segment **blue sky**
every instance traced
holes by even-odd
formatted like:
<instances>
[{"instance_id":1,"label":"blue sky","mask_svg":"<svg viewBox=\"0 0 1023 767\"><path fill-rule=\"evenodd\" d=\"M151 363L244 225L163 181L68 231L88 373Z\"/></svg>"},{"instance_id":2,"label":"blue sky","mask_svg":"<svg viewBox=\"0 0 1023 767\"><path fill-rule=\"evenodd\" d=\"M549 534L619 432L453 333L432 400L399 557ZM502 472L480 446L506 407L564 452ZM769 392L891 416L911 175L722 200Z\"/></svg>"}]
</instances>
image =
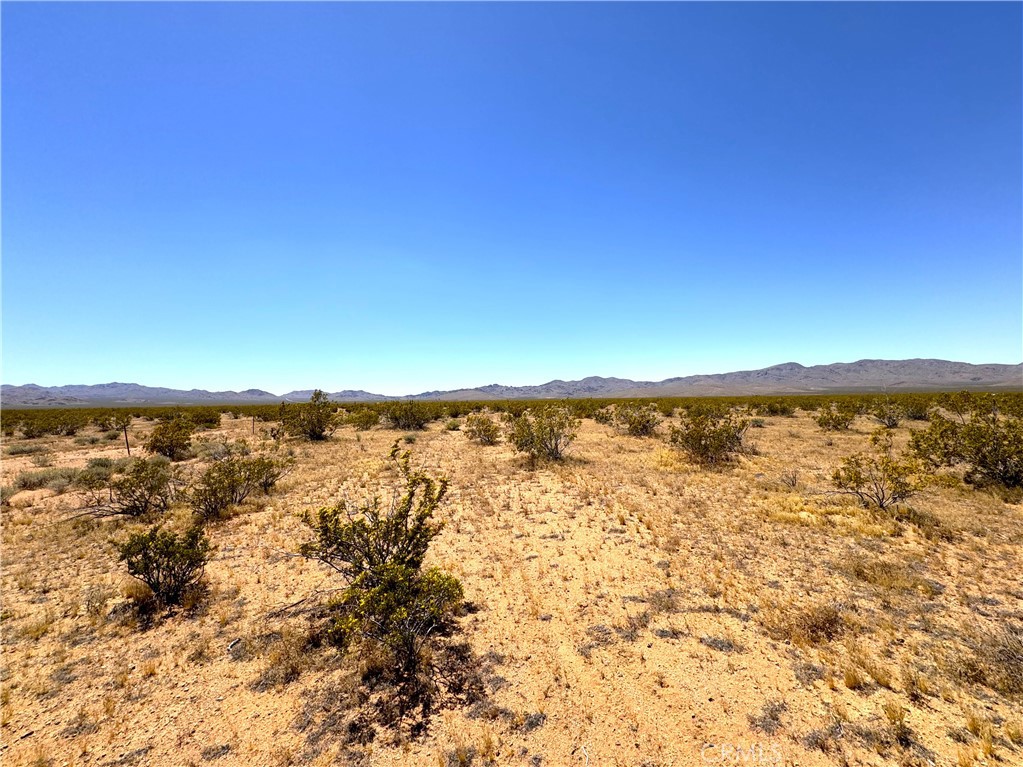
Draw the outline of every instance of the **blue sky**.
<instances>
[{"instance_id":1,"label":"blue sky","mask_svg":"<svg viewBox=\"0 0 1023 767\"><path fill-rule=\"evenodd\" d=\"M684 4L176 4L2 4L2 158L3 382L52 384L126 381L185 388L361 388L389 395L491 383L524 384L599 374L643 379L761 367L790 360L809 365L866 358L936 357L974 362L1019 362L1023 356L1023 141L1021 91L1023 20L1020 3Z\"/></svg>"}]
</instances>

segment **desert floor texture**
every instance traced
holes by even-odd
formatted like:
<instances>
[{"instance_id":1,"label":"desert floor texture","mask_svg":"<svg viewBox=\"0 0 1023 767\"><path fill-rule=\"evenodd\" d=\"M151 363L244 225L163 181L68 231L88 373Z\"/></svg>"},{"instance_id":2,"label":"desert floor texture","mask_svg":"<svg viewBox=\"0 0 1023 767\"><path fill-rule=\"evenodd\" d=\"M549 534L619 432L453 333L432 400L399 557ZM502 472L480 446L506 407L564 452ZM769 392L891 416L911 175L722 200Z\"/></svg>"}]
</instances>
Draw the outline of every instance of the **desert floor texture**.
<instances>
[{"instance_id":1,"label":"desert floor texture","mask_svg":"<svg viewBox=\"0 0 1023 767\"><path fill-rule=\"evenodd\" d=\"M110 542L141 523L75 516L76 493L19 492L2 511L3 765L425 765L675 766L714 764L843 765L1023 765L1023 702L971 680L962 673L979 642L995 641L1006 622L1023 620L1023 507L960 484L934 485L908 501L916 516L901 520L866 510L832 491L831 474L845 456L866 448L874 423L860 416L849 432L825 433L803 413L768 419L747 434L759 451L715 472L691 466L661 439L634 438L585 419L564 463L531 466L505 443L483 448L439 421L414 436L413 461L452 482L440 515L447 525L431 547L430 562L458 575L474 608L458 621L486 686L486 701L435 712L425 736L399 743L383 729L368 743L350 742L331 711L341 658L332 647L304 648L305 617L277 609L339 583L329 569L295 554L311 533L301 516L346 495L388 494L394 478L386 457L400 431L340 429L325 443L293 442L298 464L272 496L252 498L209 532L217 551L207 571L208 598L141 627L127 608L132 585ZM51 466L84 466L88 458L124 456L124 444L46 437ZM250 421L224 417L220 429L203 435L256 442ZM36 467L29 456L3 457L3 483ZM825 637L817 634L815 619L829 610L841 619ZM131 432L135 446L153 425L136 419ZM918 424L896 429L899 446Z\"/></svg>"}]
</instances>

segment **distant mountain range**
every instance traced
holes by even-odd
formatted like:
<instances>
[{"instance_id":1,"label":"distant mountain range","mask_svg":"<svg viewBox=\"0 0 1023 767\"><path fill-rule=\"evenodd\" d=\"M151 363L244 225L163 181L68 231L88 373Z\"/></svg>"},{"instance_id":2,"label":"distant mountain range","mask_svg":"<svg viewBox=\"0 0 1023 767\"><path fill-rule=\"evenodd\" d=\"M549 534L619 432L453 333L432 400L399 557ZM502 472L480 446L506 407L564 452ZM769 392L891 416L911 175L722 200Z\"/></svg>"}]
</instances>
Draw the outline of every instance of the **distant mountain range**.
<instances>
[{"instance_id":1,"label":"distant mountain range","mask_svg":"<svg viewBox=\"0 0 1023 767\"><path fill-rule=\"evenodd\" d=\"M919 391L948 389L1023 390L1023 364L975 364L929 359L871 360L805 367L792 362L757 370L671 378L655 383L616 378L589 377L576 381L554 380L538 386L503 386L498 384L448 391L431 391L397 398L358 390L344 390L328 394L332 400L345 402L405 399L444 400L697 396L883 391ZM269 404L285 401L307 401L314 390L299 390L280 395L257 389L234 391L181 390L124 383L44 387L33 384L0 386L0 405L8 407L110 406L140 404L153 405L178 404Z\"/></svg>"}]
</instances>

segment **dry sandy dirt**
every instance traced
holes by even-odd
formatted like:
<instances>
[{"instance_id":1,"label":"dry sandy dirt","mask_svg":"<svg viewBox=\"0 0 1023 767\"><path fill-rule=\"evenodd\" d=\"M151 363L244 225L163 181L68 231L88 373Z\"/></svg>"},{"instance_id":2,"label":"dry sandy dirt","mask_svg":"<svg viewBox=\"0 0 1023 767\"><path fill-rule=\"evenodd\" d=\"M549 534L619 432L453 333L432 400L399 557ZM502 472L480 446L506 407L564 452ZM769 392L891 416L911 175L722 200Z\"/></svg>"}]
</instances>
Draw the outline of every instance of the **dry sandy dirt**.
<instances>
[{"instance_id":1,"label":"dry sandy dirt","mask_svg":"<svg viewBox=\"0 0 1023 767\"><path fill-rule=\"evenodd\" d=\"M207 570L209 596L198 606L139 627L126 598L132 586L110 542L140 525L136 521L75 519L76 493L22 492L2 509L3 765L424 765L677 766L714 764L1023 765L1023 705L1018 697L980 684L965 673L974 651L1010 621L1023 621L1023 507L959 484L932 487L909 500L924 524L894 521L827 492L841 458L866 447L873 423L861 416L851 431L827 435L806 415L770 418L748 434L760 451L716 472L693 467L659 439L632 438L585 419L564 463L531 467L505 443L483 448L437 422L414 437L413 461L452 482L440 515L447 525L433 543L428 560L460 577L474 610L459 619L459 636L471 646L488 693L484 704L438 710L423 737L398 743L382 729L369 744L347 743L344 731L331 728L332 691L343 659L331 646L294 652L306 619L274 610L339 583L327 567L295 555L311 534L301 515L338 499L380 492L395 480L386 458L397 431L340 429L328 443L294 443L298 465L272 496L249 501L209 531L217 552ZM123 443L44 437L53 466L84 466L88 458L123 456ZM224 418L220 429L205 435L256 442L249 421ZM35 467L28 456L4 456L3 483ZM831 636L815 636L812 622L830 607L841 617ZM137 420L131 429L135 446L152 425ZM895 431L901 446L916 423Z\"/></svg>"}]
</instances>

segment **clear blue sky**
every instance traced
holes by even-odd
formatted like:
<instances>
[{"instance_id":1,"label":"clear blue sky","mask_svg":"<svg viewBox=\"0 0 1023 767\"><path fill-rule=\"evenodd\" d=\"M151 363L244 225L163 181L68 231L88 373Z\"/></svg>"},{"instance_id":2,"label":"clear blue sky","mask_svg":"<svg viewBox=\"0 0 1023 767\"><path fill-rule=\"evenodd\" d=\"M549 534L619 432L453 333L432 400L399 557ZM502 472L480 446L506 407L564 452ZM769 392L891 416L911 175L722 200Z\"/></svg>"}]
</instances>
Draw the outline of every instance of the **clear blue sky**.
<instances>
[{"instance_id":1,"label":"clear blue sky","mask_svg":"<svg viewBox=\"0 0 1023 767\"><path fill-rule=\"evenodd\" d=\"M601 374L643 379L761 367L790 360L810 364L873 358L937 357L974 362L1019 362L1023 356L1022 12L1020 3L682 4L2 4L3 382L51 384L123 381L187 388L359 388L389 394L492 383L523 384Z\"/></svg>"}]
</instances>

